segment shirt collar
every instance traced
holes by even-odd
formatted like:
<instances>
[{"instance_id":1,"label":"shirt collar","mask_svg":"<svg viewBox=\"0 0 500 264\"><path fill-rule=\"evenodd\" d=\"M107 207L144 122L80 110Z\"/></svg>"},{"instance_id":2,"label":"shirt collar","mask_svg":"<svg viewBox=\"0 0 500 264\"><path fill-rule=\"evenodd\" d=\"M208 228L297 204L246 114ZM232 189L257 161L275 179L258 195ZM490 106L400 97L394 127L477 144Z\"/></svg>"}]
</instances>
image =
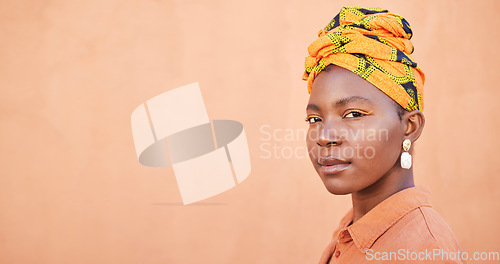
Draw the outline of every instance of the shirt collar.
<instances>
[{"instance_id":1,"label":"shirt collar","mask_svg":"<svg viewBox=\"0 0 500 264\"><path fill-rule=\"evenodd\" d=\"M430 190L426 187L422 186L418 186L402 190L392 195L377 205L353 224L349 225L353 219L353 210L352 208L340 222L340 231L338 234L338 241L341 243L353 240L355 245L364 253L370 248L379 237L405 215L414 209L425 206L431 207L430 196Z\"/></svg>"}]
</instances>

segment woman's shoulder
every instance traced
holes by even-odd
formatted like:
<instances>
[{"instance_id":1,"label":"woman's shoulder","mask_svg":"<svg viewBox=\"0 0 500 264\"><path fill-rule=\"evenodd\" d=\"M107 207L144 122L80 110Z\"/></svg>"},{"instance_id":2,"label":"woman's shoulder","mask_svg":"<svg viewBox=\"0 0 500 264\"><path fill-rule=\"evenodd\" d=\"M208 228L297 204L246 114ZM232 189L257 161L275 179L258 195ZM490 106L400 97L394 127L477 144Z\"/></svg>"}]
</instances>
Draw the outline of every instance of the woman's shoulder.
<instances>
[{"instance_id":1,"label":"woman's shoulder","mask_svg":"<svg viewBox=\"0 0 500 264\"><path fill-rule=\"evenodd\" d=\"M431 207L420 207L420 212L426 224L426 228L428 232L440 246L444 247L451 250L454 249L458 250L459 246L456 238L451 228L442 216L436 211Z\"/></svg>"},{"instance_id":2,"label":"woman's shoulder","mask_svg":"<svg viewBox=\"0 0 500 264\"><path fill-rule=\"evenodd\" d=\"M452 230L446 221L430 206L421 206L409 212L390 228L382 238L386 235L390 239L394 241L393 245L415 250L419 249L436 250L442 250L450 252L457 252L459 249L459 245Z\"/></svg>"}]
</instances>

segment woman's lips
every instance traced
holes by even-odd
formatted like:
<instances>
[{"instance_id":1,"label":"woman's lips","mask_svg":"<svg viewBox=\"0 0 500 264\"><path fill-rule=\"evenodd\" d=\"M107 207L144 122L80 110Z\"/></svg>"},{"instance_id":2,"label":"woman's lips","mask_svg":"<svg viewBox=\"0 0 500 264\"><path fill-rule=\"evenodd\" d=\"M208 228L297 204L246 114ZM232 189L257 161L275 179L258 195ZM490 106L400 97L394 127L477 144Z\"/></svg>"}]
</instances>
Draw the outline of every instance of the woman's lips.
<instances>
[{"instance_id":1,"label":"woman's lips","mask_svg":"<svg viewBox=\"0 0 500 264\"><path fill-rule=\"evenodd\" d=\"M333 157L329 156L331 157L320 157L318 161L320 168L319 168L321 173L324 174L335 174L341 172L345 170L349 167L351 163L344 160Z\"/></svg>"},{"instance_id":2,"label":"woman's lips","mask_svg":"<svg viewBox=\"0 0 500 264\"><path fill-rule=\"evenodd\" d=\"M328 165L320 165L320 172L323 174L335 174L343 171L347 169L350 165L350 163L340 163L342 164Z\"/></svg>"}]
</instances>

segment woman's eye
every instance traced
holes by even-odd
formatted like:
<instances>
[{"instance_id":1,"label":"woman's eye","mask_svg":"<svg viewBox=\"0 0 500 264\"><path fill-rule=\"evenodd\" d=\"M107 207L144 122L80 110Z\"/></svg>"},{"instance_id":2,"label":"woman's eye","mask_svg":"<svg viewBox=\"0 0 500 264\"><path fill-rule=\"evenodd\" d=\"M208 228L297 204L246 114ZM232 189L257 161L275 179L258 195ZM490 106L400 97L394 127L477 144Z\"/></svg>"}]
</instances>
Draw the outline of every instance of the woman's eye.
<instances>
[{"instance_id":1,"label":"woman's eye","mask_svg":"<svg viewBox=\"0 0 500 264\"><path fill-rule=\"evenodd\" d=\"M343 118L353 118L360 117L365 115L366 114L358 111L352 111L347 114L343 116L345 117Z\"/></svg>"},{"instance_id":2,"label":"woman's eye","mask_svg":"<svg viewBox=\"0 0 500 264\"><path fill-rule=\"evenodd\" d=\"M317 117L308 117L307 119L306 117L306 122L308 122L310 124L317 123L315 122L320 122L321 120L321 118Z\"/></svg>"}]
</instances>

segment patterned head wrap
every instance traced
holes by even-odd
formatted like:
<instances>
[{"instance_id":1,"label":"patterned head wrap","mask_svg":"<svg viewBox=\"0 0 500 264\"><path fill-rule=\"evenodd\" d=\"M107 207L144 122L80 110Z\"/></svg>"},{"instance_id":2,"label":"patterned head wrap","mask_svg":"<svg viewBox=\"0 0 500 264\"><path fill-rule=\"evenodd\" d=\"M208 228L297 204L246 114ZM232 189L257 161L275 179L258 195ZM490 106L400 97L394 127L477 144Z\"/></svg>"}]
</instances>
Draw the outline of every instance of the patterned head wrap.
<instances>
[{"instance_id":1,"label":"patterned head wrap","mask_svg":"<svg viewBox=\"0 0 500 264\"><path fill-rule=\"evenodd\" d=\"M308 92L311 93L312 84L316 76L328 65L334 64L349 70L371 83L408 111L423 110L423 86L425 79L424 73L413 59L409 56L413 51L413 46L410 40L412 36L412 31L408 22L402 17L380 8L344 7L336 17L322 30L318 34L319 38L308 47L309 56L306 56L303 80L307 80Z\"/></svg>"}]
</instances>

